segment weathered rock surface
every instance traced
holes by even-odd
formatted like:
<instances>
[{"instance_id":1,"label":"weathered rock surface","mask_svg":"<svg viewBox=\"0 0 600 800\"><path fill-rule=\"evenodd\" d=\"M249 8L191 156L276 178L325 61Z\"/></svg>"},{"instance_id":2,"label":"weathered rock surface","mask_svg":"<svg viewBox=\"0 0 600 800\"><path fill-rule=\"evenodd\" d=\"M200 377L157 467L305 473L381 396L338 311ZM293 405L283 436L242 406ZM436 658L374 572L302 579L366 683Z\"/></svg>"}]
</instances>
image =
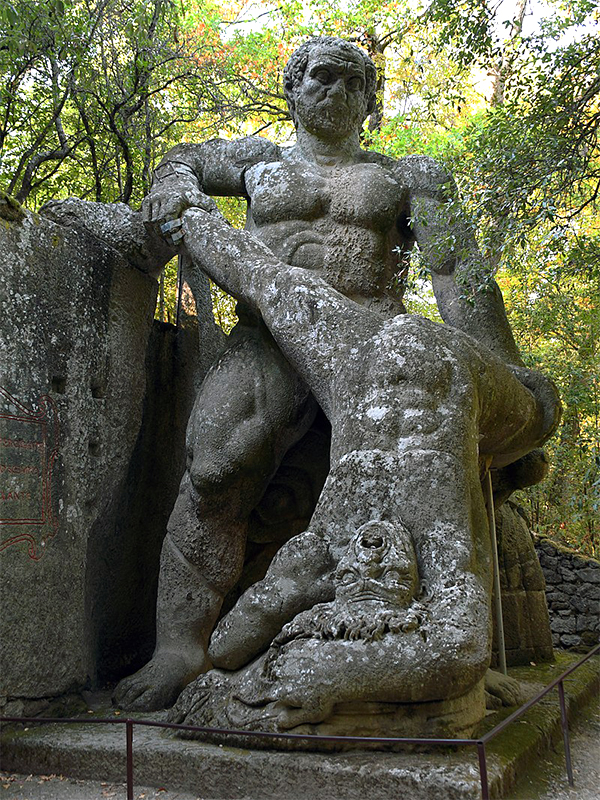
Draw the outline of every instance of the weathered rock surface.
<instances>
[{"instance_id":1,"label":"weathered rock surface","mask_svg":"<svg viewBox=\"0 0 600 800\"><path fill-rule=\"evenodd\" d=\"M147 657L152 648L158 556L165 525L185 463L185 427L200 374L196 330L152 325L158 283L145 272L165 261L166 248L153 252L146 241L146 267L136 256L139 240L121 255L108 241L111 230L143 238L144 228L129 208L69 201L77 210L78 226L69 227L30 213L4 214L0 222L0 294L3 300L0 327L0 569L2 574L0 698L19 698L5 707L7 711L29 710L31 699L55 697L118 674ZM207 350L217 346L209 309L200 309ZM104 218L106 235L98 239L84 228L99 229Z\"/></svg>"}]
</instances>

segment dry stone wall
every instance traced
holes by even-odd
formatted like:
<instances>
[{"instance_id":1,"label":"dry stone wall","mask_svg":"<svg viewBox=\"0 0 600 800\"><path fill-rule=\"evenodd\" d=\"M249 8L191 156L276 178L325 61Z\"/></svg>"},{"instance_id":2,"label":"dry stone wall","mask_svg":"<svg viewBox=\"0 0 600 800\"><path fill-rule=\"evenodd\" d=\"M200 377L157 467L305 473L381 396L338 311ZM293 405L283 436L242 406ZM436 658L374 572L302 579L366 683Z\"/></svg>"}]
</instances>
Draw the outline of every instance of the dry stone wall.
<instances>
[{"instance_id":1,"label":"dry stone wall","mask_svg":"<svg viewBox=\"0 0 600 800\"><path fill-rule=\"evenodd\" d=\"M571 649L588 649L600 641L600 562L593 558L586 557L548 538L535 536L535 546L546 581L546 594L550 615L550 620L553 642L556 647Z\"/></svg>"}]
</instances>

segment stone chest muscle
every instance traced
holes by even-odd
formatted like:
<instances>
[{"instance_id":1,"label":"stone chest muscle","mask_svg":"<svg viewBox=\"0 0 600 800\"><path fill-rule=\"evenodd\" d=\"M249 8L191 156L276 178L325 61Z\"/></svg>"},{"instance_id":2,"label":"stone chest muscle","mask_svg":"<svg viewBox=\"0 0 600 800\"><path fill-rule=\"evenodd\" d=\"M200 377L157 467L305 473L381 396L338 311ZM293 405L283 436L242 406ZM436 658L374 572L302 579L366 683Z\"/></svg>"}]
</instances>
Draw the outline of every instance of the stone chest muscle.
<instances>
[{"instance_id":1,"label":"stone chest muscle","mask_svg":"<svg viewBox=\"0 0 600 800\"><path fill-rule=\"evenodd\" d=\"M318 167L301 162L282 161L276 163L255 165L246 174L246 186L250 199L250 211L253 223L259 228L265 225L297 220L311 221L326 218L337 224L347 224L385 233L393 226L402 210L403 200L403 190L390 174L380 166L372 164L361 164L344 167Z\"/></svg>"}]
</instances>

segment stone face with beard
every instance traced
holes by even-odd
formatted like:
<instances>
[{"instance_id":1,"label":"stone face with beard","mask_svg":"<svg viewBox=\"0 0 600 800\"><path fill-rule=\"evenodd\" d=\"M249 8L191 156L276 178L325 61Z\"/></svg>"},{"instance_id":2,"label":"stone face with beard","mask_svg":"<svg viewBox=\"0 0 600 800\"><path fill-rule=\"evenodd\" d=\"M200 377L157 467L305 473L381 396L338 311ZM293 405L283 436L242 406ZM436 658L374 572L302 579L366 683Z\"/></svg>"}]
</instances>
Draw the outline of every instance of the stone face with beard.
<instances>
[{"instance_id":1,"label":"stone face with beard","mask_svg":"<svg viewBox=\"0 0 600 800\"><path fill-rule=\"evenodd\" d=\"M367 100L365 96L365 73L364 60L357 55L331 47L323 47L310 54L302 82L295 93L295 108L298 120L308 132L321 138L335 141L344 139L361 125L367 113Z\"/></svg>"},{"instance_id":2,"label":"stone face with beard","mask_svg":"<svg viewBox=\"0 0 600 800\"><path fill-rule=\"evenodd\" d=\"M303 638L378 641L387 633L400 633L415 630L423 619L424 607L416 601L419 590L419 580L415 550L409 531L401 522L374 521L361 526L351 541L335 572L335 598L332 602L319 604L295 617L274 640L270 658L276 658L278 648L293 640Z\"/></svg>"}]
</instances>

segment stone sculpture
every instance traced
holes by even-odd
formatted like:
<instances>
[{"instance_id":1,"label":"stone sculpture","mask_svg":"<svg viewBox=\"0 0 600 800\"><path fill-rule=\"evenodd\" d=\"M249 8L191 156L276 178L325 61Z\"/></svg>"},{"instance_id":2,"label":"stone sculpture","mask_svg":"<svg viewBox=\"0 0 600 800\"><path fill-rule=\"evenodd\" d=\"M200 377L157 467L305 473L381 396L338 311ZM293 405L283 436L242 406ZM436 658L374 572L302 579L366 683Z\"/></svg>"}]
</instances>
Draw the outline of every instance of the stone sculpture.
<instances>
[{"instance_id":1,"label":"stone sculpture","mask_svg":"<svg viewBox=\"0 0 600 800\"><path fill-rule=\"evenodd\" d=\"M200 391L188 430L188 466L163 546L157 615L157 646L150 664L117 686L116 701L125 708L150 709L172 705L185 685L212 665L238 669L268 647L268 674L282 673L274 683L257 678L256 666L237 675L249 704L279 703L275 724L286 726L325 720L335 704L359 699L401 703L443 700L481 694L480 679L489 660L489 565L477 450L499 467L514 461L544 440L556 425L559 405L551 384L523 367L495 284L469 304L457 284L478 285L485 270L469 229L446 212L449 178L432 159L412 155L398 161L360 149L359 132L374 103L375 67L362 50L335 38L307 41L289 60L284 77L286 97L297 129L297 145L284 150L261 138L179 145L164 158L143 209L148 226L161 226L172 242L181 239L178 219L187 208L205 209L186 213L186 249L196 267L205 269L240 300L240 323ZM358 639L345 674L330 691L307 676L347 651L347 640L310 638L277 639L284 625L317 603L340 603L334 575L351 541L371 520L411 531L421 583L431 595L425 616L404 610L421 621L415 630L386 632L405 655L391 671L381 643ZM208 644L224 597L241 575L247 534L255 508L270 504L285 525L270 524L276 548L285 541L267 573L220 623L208 657ZM404 315L401 278L415 240L431 270L435 294L446 328ZM327 448L315 447L314 485L287 511L284 494L270 495L272 486L285 484L286 466L306 441L322 443L328 433L319 406L332 423L331 468L309 529L303 534L327 470ZM217 220L208 195L240 195L248 200L247 228L257 239L234 233ZM370 663L372 698L359 653L363 645L373 651ZM299 657L310 665L302 678L296 676ZM244 623L243 608L258 624Z\"/></svg>"},{"instance_id":2,"label":"stone sculpture","mask_svg":"<svg viewBox=\"0 0 600 800\"><path fill-rule=\"evenodd\" d=\"M542 443L549 434L547 408L516 378L514 370L471 337L451 327L407 315L384 319L343 296L312 271L285 265L251 235L228 228L215 213L189 209L183 216L184 242L192 260L228 290L259 311L278 345L315 395L332 424L331 468L309 529L283 545L263 580L247 591L214 631L209 654L216 666L239 671L230 676L211 674L189 685L176 705L175 718L191 723L279 730L326 722L328 731L347 732L343 722L336 724L339 707L355 703L396 704L420 709L432 732L466 730L483 716L483 679L490 661L490 545L480 484L481 463L500 468ZM377 705L367 725L388 715ZM252 663L267 648L267 655Z\"/></svg>"}]
</instances>

